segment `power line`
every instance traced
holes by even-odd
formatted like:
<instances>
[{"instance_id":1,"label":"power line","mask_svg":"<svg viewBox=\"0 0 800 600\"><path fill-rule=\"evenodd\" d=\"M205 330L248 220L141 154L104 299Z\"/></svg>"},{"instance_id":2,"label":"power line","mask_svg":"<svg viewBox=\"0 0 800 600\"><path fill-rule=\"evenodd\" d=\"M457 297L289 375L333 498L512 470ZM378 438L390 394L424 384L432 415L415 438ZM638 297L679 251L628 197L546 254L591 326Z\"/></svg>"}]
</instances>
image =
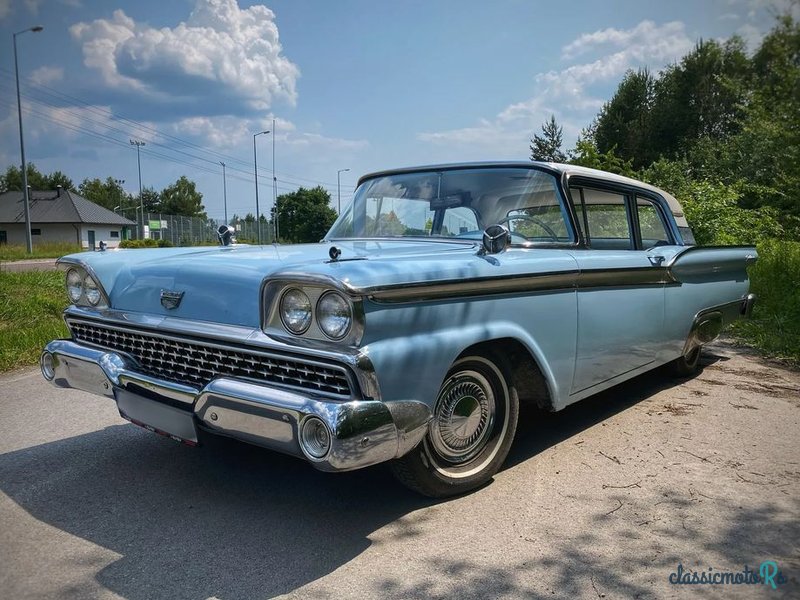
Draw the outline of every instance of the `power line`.
<instances>
[{"instance_id":1,"label":"power line","mask_svg":"<svg viewBox=\"0 0 800 600\"><path fill-rule=\"evenodd\" d=\"M213 159L202 157L150 140L148 142L174 152L180 153L196 159L215 165L219 163L219 157L244 166L249 169L252 165L238 157L214 150L210 150L192 142L156 129L144 123L115 114L109 110L102 108L43 84L33 84L28 81L22 86L35 94L39 94L63 101L68 100L84 107L90 112L107 119L103 121L99 121L69 110L72 106L66 107L35 97L30 94L24 94L27 99L67 112L76 118L82 120L123 133L127 136L134 135L131 131L117 128L110 125L108 120L125 123L158 136L172 140L180 145L198 150L214 157ZM305 182L314 183L333 188L334 183L302 177L286 173L281 173L283 180L289 183ZM0 74L10 78L10 71L0 67ZM259 170L272 174L271 170L264 168ZM242 169L237 169L241 172L249 173L249 171ZM346 188L355 189L352 185L345 185Z\"/></svg>"}]
</instances>

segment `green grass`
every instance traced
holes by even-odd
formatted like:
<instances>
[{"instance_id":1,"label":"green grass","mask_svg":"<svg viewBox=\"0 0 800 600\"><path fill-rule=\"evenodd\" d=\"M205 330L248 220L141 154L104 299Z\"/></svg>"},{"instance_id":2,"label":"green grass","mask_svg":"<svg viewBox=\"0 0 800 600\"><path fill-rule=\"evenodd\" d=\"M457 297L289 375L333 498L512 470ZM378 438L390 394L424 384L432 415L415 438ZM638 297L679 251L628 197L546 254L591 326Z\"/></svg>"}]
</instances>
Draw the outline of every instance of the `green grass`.
<instances>
[{"instance_id":1,"label":"green grass","mask_svg":"<svg viewBox=\"0 0 800 600\"><path fill-rule=\"evenodd\" d=\"M25 246L15 245L0 245L0 261L6 261L21 260L35 258L56 258L83 250L77 244L71 243L62 243L49 242L45 243L38 243L33 246L33 253L27 254Z\"/></svg>"},{"instance_id":2,"label":"green grass","mask_svg":"<svg viewBox=\"0 0 800 600\"><path fill-rule=\"evenodd\" d=\"M758 348L768 356L784 360L796 366L800 366L800 242L771 240L758 245L759 258L756 265L750 269L751 289L758 297L754 310L752 319L738 321L733 328L733 332L739 339Z\"/></svg>"},{"instance_id":3,"label":"green grass","mask_svg":"<svg viewBox=\"0 0 800 600\"><path fill-rule=\"evenodd\" d=\"M59 271L42 271L40 272L0 273L0 372L36 363L44 345L52 339L68 337L68 333L61 315L68 302L64 286L64 274Z\"/></svg>"}]
</instances>

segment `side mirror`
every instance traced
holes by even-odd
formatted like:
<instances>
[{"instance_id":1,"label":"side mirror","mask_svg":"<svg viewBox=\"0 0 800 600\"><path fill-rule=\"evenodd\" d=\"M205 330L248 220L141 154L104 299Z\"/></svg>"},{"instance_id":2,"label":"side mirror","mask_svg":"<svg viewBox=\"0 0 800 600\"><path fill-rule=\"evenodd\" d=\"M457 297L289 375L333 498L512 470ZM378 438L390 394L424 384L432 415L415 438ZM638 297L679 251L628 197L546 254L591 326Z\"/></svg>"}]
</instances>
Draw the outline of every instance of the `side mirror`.
<instances>
[{"instance_id":1,"label":"side mirror","mask_svg":"<svg viewBox=\"0 0 800 600\"><path fill-rule=\"evenodd\" d=\"M221 246L228 246L235 242L234 236L235 230L232 226L226 225L220 225L217 231L217 233Z\"/></svg>"},{"instance_id":2,"label":"side mirror","mask_svg":"<svg viewBox=\"0 0 800 600\"><path fill-rule=\"evenodd\" d=\"M482 236L483 254L496 254L503 251L509 247L511 242L511 235L509 229L503 225L497 224L488 226L484 231Z\"/></svg>"}]
</instances>

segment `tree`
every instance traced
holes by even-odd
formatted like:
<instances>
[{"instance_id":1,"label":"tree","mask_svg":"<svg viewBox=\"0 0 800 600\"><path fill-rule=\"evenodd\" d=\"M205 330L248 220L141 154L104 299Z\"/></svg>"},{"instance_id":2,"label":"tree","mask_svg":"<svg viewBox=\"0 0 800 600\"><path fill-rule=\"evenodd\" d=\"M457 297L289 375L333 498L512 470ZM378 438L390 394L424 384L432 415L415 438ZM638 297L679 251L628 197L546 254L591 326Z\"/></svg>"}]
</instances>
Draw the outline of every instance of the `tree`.
<instances>
[{"instance_id":1,"label":"tree","mask_svg":"<svg viewBox=\"0 0 800 600\"><path fill-rule=\"evenodd\" d=\"M543 135L534 134L530 147L532 161L560 162L566 162L566 157L561 148L562 144L562 127L557 125L554 115L551 115L550 119L542 125L542 131Z\"/></svg>"},{"instance_id":2,"label":"tree","mask_svg":"<svg viewBox=\"0 0 800 600\"><path fill-rule=\"evenodd\" d=\"M160 195L161 200L160 207L160 212L173 215L180 215L194 217L208 218L202 203L202 194L196 190L196 184L185 176L181 176L175 183L163 189Z\"/></svg>"},{"instance_id":3,"label":"tree","mask_svg":"<svg viewBox=\"0 0 800 600\"><path fill-rule=\"evenodd\" d=\"M603 153L599 151L592 138L579 137L574 149L570 151L569 163L572 164L632 177L636 175L631 160L624 160L615 154L616 146Z\"/></svg>"},{"instance_id":4,"label":"tree","mask_svg":"<svg viewBox=\"0 0 800 600\"><path fill-rule=\"evenodd\" d=\"M277 213L280 237L285 240L298 243L307 242L317 242L324 237L328 230L335 220L337 215L330 205L331 196L321 185L312 189L300 188L294 192L280 195L277 199ZM275 206L272 210L272 217L273 223L276 215Z\"/></svg>"},{"instance_id":5,"label":"tree","mask_svg":"<svg viewBox=\"0 0 800 600\"><path fill-rule=\"evenodd\" d=\"M46 189L53 190L60 186L64 189L75 192L77 191L71 179L62 172L57 170L45 177L45 181Z\"/></svg>"},{"instance_id":6,"label":"tree","mask_svg":"<svg viewBox=\"0 0 800 600\"><path fill-rule=\"evenodd\" d=\"M658 155L650 140L650 114L653 97L654 79L647 70L627 71L611 100L604 105L596 121L594 132L594 140L597 150L602 154L612 151L618 156L631 162L637 169L648 164Z\"/></svg>"},{"instance_id":7,"label":"tree","mask_svg":"<svg viewBox=\"0 0 800 600\"><path fill-rule=\"evenodd\" d=\"M8 191L22 191L22 172L20 168L14 165L7 167L6 173L0 179L0 193ZM30 162L26 164L27 180L28 185L33 190L46 190L51 189L46 176L41 173L33 163Z\"/></svg>"},{"instance_id":8,"label":"tree","mask_svg":"<svg viewBox=\"0 0 800 600\"><path fill-rule=\"evenodd\" d=\"M124 208L132 204L132 199L113 178L107 177L105 181L102 181L98 178L91 179L87 178L82 181L78 188L78 193L86 199L106 208L113 211L115 207Z\"/></svg>"}]
</instances>

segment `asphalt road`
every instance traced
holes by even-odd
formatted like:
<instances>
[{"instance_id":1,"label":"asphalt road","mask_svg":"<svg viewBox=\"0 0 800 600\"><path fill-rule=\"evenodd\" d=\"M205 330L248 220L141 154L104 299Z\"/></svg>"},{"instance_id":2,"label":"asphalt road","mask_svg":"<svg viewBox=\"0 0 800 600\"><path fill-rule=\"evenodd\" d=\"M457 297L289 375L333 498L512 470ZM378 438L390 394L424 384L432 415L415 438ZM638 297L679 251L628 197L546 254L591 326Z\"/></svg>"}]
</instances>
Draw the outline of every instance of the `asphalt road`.
<instances>
[{"instance_id":1,"label":"asphalt road","mask_svg":"<svg viewBox=\"0 0 800 600\"><path fill-rule=\"evenodd\" d=\"M727 345L716 345L705 357L701 376L679 384L661 374L649 374L555 414L527 414L506 467L488 487L443 503L420 498L395 483L384 466L340 475L319 473L301 461L225 440L215 440L199 449L185 447L121 421L111 402L82 393L51 388L32 369L0 378L0 598L251 599L285 595L298 598L579 598L800 597L800 375L763 362ZM774 560L788 581L774 590L764 585L671 585L668 578L682 564L685 571L741 571Z\"/></svg>"},{"instance_id":2,"label":"asphalt road","mask_svg":"<svg viewBox=\"0 0 800 600\"><path fill-rule=\"evenodd\" d=\"M0 262L0 272L4 271L8 272L41 271L54 270L57 268L55 263L56 259L25 259L27 260L9 261L4 261Z\"/></svg>"}]
</instances>

